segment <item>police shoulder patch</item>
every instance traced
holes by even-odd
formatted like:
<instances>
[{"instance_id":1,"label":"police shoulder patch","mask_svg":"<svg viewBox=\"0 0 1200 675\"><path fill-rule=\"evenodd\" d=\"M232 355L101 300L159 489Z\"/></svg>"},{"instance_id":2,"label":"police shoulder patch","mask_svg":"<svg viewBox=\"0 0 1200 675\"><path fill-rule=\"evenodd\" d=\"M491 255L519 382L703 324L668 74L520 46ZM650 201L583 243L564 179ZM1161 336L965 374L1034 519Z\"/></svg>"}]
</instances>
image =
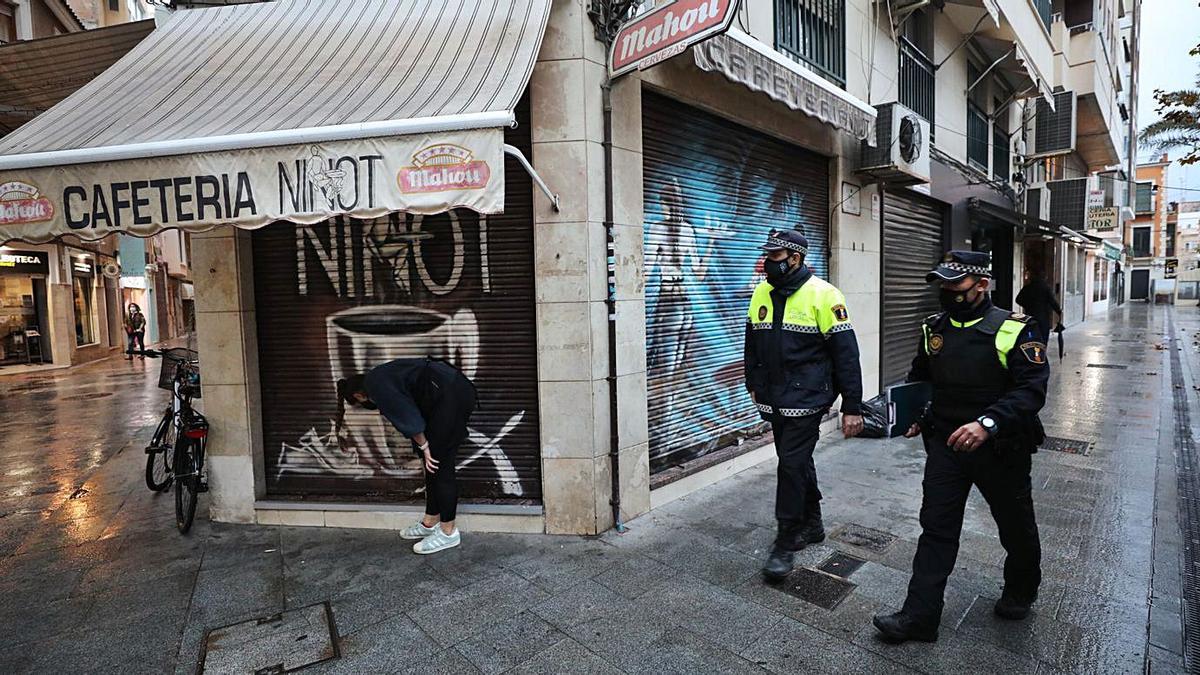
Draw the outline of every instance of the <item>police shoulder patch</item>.
<instances>
[{"instance_id":1,"label":"police shoulder patch","mask_svg":"<svg viewBox=\"0 0 1200 675\"><path fill-rule=\"evenodd\" d=\"M767 307L765 305L759 307L758 314L758 320L762 322L766 318L768 311Z\"/></svg>"},{"instance_id":2,"label":"police shoulder patch","mask_svg":"<svg viewBox=\"0 0 1200 675\"><path fill-rule=\"evenodd\" d=\"M943 337L939 334L935 334L929 337L929 349L931 354L935 354L939 353L944 343Z\"/></svg>"},{"instance_id":3,"label":"police shoulder patch","mask_svg":"<svg viewBox=\"0 0 1200 675\"><path fill-rule=\"evenodd\" d=\"M848 312L846 308L843 304L836 304L831 310L838 321L843 322L848 320Z\"/></svg>"},{"instance_id":4,"label":"police shoulder patch","mask_svg":"<svg viewBox=\"0 0 1200 675\"><path fill-rule=\"evenodd\" d=\"M1046 345L1037 341L1028 341L1018 346L1021 352L1030 363L1039 364L1046 364Z\"/></svg>"}]
</instances>

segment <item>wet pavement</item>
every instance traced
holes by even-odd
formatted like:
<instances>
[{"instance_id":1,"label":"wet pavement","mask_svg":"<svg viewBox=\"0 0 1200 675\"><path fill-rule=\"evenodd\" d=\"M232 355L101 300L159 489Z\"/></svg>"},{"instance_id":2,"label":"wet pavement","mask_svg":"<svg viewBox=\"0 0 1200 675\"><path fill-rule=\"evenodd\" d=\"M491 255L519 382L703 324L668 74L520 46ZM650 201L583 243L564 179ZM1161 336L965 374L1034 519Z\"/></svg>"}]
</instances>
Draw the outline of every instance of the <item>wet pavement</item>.
<instances>
[{"instance_id":1,"label":"wet pavement","mask_svg":"<svg viewBox=\"0 0 1200 675\"><path fill-rule=\"evenodd\" d=\"M1024 623L1001 622L990 610L1001 589L1003 555L987 507L975 493L968 506L958 566L950 580L939 642L890 646L875 638L869 617L902 602L917 536L923 451L914 440L824 440L816 454L830 539L799 554L797 564L816 568L837 551L864 561L848 575L849 591L832 610L764 585L757 573L772 538L773 463L764 464L635 520L627 533L588 538L464 533L463 547L430 557L416 557L394 532L210 524L201 512L190 537L174 532L171 497L153 495L144 487L142 449L167 395L156 387L157 363L112 360L68 370L0 378L0 667L0 672L195 672L205 630L246 622L260 641L223 636L208 672L247 670L273 665L232 658L229 650L274 639L307 642L313 654L334 654L310 645L320 629L293 636L288 627L333 621L337 657L312 667L309 672L838 672L1024 672L1035 673L1184 672L1184 608L1190 606L1185 529L1190 480L1185 455L1196 433L1200 371L1200 309L1127 306L1068 331L1068 356L1055 370L1044 422L1052 436L1085 442L1087 454L1041 451L1034 458L1035 503L1042 535L1044 582L1034 613ZM330 611L275 615L328 602Z\"/></svg>"}]
</instances>

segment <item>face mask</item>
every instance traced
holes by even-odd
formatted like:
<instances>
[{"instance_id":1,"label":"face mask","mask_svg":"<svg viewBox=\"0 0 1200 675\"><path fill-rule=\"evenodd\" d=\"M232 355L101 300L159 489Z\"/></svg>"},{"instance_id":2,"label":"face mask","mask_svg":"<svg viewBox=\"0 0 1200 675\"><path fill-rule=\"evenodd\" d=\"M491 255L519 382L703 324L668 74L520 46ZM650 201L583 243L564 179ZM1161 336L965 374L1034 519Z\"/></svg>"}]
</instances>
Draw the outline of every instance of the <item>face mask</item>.
<instances>
[{"instance_id":1,"label":"face mask","mask_svg":"<svg viewBox=\"0 0 1200 675\"><path fill-rule=\"evenodd\" d=\"M768 260L764 260L764 269L767 280L770 284L775 285L786 277L791 270L787 259L776 261Z\"/></svg>"},{"instance_id":2,"label":"face mask","mask_svg":"<svg viewBox=\"0 0 1200 675\"><path fill-rule=\"evenodd\" d=\"M961 316L970 313L979 297L978 293L971 297L970 292L975 288L973 287L965 291L959 291L948 289L941 289L939 298L941 306L951 317Z\"/></svg>"}]
</instances>

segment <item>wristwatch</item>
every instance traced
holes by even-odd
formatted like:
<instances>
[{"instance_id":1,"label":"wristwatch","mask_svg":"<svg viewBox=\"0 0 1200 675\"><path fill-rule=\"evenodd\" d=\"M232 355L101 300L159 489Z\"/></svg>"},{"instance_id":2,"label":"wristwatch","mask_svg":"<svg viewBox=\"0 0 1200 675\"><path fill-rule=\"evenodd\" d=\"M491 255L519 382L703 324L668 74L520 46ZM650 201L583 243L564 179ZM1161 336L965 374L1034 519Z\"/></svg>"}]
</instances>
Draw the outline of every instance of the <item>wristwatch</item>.
<instances>
[{"instance_id":1,"label":"wristwatch","mask_svg":"<svg viewBox=\"0 0 1200 675\"><path fill-rule=\"evenodd\" d=\"M976 420L990 435L996 433L997 425L994 419L987 415L983 415Z\"/></svg>"}]
</instances>

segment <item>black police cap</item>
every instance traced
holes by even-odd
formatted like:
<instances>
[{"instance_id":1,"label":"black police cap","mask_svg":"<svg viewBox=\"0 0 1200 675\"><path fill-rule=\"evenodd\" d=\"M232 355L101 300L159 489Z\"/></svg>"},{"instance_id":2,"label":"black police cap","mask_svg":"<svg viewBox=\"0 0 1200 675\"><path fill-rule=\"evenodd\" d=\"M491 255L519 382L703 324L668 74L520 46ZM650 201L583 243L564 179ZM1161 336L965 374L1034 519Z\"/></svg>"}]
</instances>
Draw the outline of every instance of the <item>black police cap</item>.
<instances>
[{"instance_id":1,"label":"black police cap","mask_svg":"<svg viewBox=\"0 0 1200 675\"><path fill-rule=\"evenodd\" d=\"M969 275L992 278L990 253L960 250L953 250L946 253L943 259L937 267L926 275L926 282L945 281L956 281L964 278Z\"/></svg>"}]
</instances>

